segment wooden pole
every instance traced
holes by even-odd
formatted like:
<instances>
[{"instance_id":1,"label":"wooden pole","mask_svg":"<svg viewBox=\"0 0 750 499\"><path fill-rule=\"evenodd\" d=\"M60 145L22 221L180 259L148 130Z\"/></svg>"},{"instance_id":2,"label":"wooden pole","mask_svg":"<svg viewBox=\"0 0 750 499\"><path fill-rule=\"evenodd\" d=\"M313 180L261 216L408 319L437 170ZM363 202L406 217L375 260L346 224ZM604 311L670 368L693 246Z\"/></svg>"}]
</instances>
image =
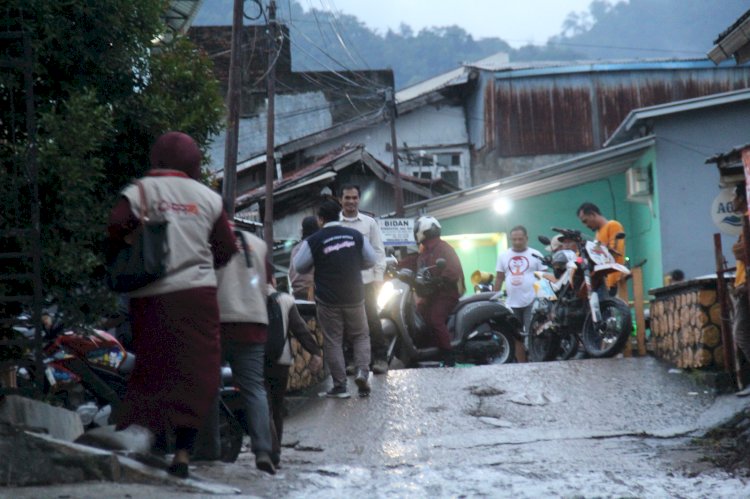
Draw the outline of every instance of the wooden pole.
<instances>
[{"instance_id":1,"label":"wooden pole","mask_svg":"<svg viewBox=\"0 0 750 499\"><path fill-rule=\"evenodd\" d=\"M239 114L241 90L241 42L243 19L243 0L234 0L230 65L227 100L228 113L227 122L227 130L225 142L224 173L222 187L222 196L225 209L230 220L234 219L236 192L236 169L238 149Z\"/></svg>"},{"instance_id":2,"label":"wooden pole","mask_svg":"<svg viewBox=\"0 0 750 499\"><path fill-rule=\"evenodd\" d=\"M636 267L631 270L633 290L633 296L636 321L636 331L638 351L639 356L646 356L645 333L644 293L643 286L643 272L642 267Z\"/></svg>"},{"instance_id":3,"label":"wooden pole","mask_svg":"<svg viewBox=\"0 0 750 499\"><path fill-rule=\"evenodd\" d=\"M390 122L391 141L394 172L394 179L395 209L397 217L403 217L404 213L404 204L403 191L401 181L399 164L397 140L395 123L397 114L395 99L395 95L392 88L386 89L386 106L388 110L388 118Z\"/></svg>"},{"instance_id":4,"label":"wooden pole","mask_svg":"<svg viewBox=\"0 0 750 499\"><path fill-rule=\"evenodd\" d=\"M274 212L273 207L273 182L276 168L274 151L275 145L275 68L277 48L276 31L276 5L274 0L270 0L268 8L268 40L269 44L268 55L267 94L268 103L267 110L267 127L265 185L264 237L268 250L269 260L273 262L274 236L273 231Z\"/></svg>"},{"instance_id":5,"label":"wooden pole","mask_svg":"<svg viewBox=\"0 0 750 499\"><path fill-rule=\"evenodd\" d=\"M629 298L627 286L627 281L624 275L617 283L617 297L626 303L629 303ZM632 353L631 334L629 330L628 337L623 352L623 357L632 357ZM628 326L632 328L632 324Z\"/></svg>"},{"instance_id":6,"label":"wooden pole","mask_svg":"<svg viewBox=\"0 0 750 499\"><path fill-rule=\"evenodd\" d=\"M714 233L715 260L717 279L717 298L720 304L721 316L721 333L724 356L724 366L725 370L736 377L734 342L731 330L731 323L729 319L730 314L728 301L728 294L724 272L726 271L723 254L721 236L719 233Z\"/></svg>"}]
</instances>

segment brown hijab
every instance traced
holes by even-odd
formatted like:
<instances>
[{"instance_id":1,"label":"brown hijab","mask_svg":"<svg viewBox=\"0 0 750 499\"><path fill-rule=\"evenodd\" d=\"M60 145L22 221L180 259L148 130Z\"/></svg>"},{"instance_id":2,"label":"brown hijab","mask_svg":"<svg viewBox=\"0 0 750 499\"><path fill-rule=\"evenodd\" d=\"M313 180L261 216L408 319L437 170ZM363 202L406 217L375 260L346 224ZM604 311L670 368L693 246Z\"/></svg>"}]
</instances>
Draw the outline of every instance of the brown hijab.
<instances>
[{"instance_id":1,"label":"brown hijab","mask_svg":"<svg viewBox=\"0 0 750 499\"><path fill-rule=\"evenodd\" d=\"M197 144L193 138L186 134L181 132L172 131L166 133L159 137L153 145L150 152L150 160L152 168L157 169L169 169L181 171L197 181L201 175L201 166L202 154Z\"/></svg>"}]
</instances>

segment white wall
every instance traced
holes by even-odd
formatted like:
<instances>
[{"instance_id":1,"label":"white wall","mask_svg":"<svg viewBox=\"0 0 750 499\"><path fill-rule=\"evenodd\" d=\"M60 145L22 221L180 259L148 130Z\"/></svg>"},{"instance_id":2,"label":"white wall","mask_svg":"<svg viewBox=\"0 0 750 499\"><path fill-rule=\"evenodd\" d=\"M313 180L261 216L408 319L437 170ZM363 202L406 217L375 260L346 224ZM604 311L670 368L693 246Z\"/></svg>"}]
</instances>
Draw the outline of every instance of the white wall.
<instances>
[{"instance_id":1,"label":"white wall","mask_svg":"<svg viewBox=\"0 0 750 499\"><path fill-rule=\"evenodd\" d=\"M417 154L420 149L429 153L453 151L461 153L461 170L459 174L459 188L471 187L470 158L466 120L464 110L461 106L447 106L429 105L398 117L396 123L396 132L399 149L403 148L405 143ZM369 153L385 164L392 166L392 153L385 146L391 142L390 127L388 123L381 123L311 147L306 152L313 155L321 155L343 144L363 144ZM411 169L400 160L400 168L403 173L410 173ZM449 145L454 147L435 147Z\"/></svg>"}]
</instances>

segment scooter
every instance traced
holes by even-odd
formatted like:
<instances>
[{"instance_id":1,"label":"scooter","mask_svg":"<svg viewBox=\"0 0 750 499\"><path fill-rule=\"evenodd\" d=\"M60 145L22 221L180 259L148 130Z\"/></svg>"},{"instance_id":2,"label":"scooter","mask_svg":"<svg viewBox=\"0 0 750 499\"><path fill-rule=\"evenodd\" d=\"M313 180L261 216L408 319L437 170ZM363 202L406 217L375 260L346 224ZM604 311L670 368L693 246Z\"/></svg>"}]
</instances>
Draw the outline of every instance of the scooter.
<instances>
[{"instance_id":1,"label":"scooter","mask_svg":"<svg viewBox=\"0 0 750 499\"><path fill-rule=\"evenodd\" d=\"M19 382L33 387L40 374L44 379L44 395L56 404L77 412L85 427L103 426L111 423L110 416L115 413L125 396L127 380L135 365L136 359L134 354L126 350L118 340L107 332L95 329L84 332L73 330L65 331L59 320L52 320L44 335L47 342L44 347L44 372L37 374L33 362L22 363L18 370ZM249 434L248 424L238 389L231 382L231 369L224 367L222 371L222 384L220 388L220 405L219 426L221 445L220 459L225 462L234 462L240 453L244 434ZM34 329L20 325L13 328L15 332L29 338L34 336Z\"/></svg>"},{"instance_id":2,"label":"scooter","mask_svg":"<svg viewBox=\"0 0 750 499\"><path fill-rule=\"evenodd\" d=\"M515 358L515 340L520 339L522 326L510 310L499 300L499 293L485 292L461 298L449 317L447 326L452 336L451 342L458 362L478 364L501 364L513 362ZM400 269L391 279L384 283L378 297L378 308L384 334L389 343L387 359L389 363L396 357L407 367L434 364L442 358L437 347L431 345L431 331L416 309L416 290L426 290L436 284L432 282L430 270L445 267L445 260L438 259L435 266L423 269L416 273L409 269Z\"/></svg>"}]
</instances>

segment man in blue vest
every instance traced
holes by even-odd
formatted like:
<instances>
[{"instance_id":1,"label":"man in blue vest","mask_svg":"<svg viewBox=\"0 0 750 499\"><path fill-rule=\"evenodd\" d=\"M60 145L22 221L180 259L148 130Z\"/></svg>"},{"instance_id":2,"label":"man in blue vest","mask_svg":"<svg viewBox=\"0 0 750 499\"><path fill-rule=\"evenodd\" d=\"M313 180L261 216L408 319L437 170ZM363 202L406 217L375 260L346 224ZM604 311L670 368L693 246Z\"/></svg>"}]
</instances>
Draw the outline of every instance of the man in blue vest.
<instances>
[{"instance_id":1,"label":"man in blue vest","mask_svg":"<svg viewBox=\"0 0 750 499\"><path fill-rule=\"evenodd\" d=\"M322 395L334 398L349 398L343 349L344 334L348 337L353 349L356 372L355 380L361 397L370 394L369 367L371 354L369 332L364 304L364 289L361 271L375 265L377 257L372 247L359 231L342 226L339 221L340 205L335 201L327 200L319 207L318 214L322 228L303 241L292 262L298 272L307 272L314 267L315 296L318 320L323 330L324 338L324 358L333 379L333 387Z\"/></svg>"}]
</instances>

